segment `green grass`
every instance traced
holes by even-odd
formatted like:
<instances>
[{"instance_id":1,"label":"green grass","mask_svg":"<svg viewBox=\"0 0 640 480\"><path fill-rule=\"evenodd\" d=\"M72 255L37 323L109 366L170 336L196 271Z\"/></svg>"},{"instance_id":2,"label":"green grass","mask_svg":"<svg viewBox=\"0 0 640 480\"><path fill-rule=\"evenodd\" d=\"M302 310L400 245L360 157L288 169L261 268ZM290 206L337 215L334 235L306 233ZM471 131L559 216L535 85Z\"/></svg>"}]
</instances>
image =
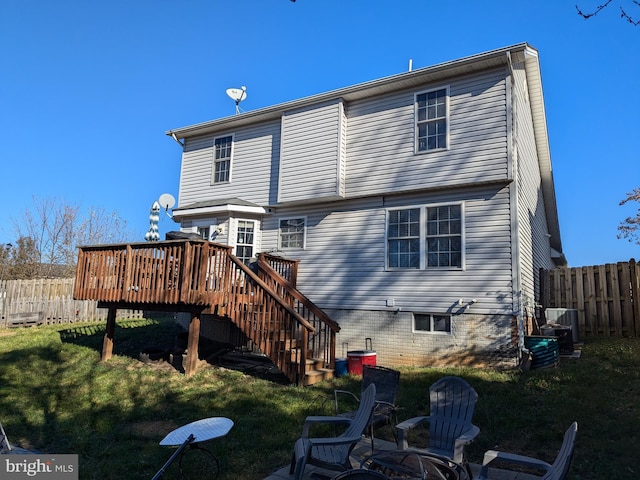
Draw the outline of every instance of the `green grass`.
<instances>
[{"instance_id":1,"label":"green grass","mask_svg":"<svg viewBox=\"0 0 640 480\"><path fill-rule=\"evenodd\" d=\"M177 329L171 320L144 320L119 321L116 331L114 357L106 363L98 361L105 326L92 324L65 325L0 331L0 419L13 443L44 452L79 454L80 479L150 479L171 455L172 449L157 444L172 428L208 416L227 416L236 423L228 435L207 444L221 460L220 480L261 478L289 462L293 444L307 415L330 413L322 401L337 387L359 392L359 379L348 376L303 389L231 369L209 366L188 379L174 370L140 363L137 355L145 345L172 346ZM464 368L402 368L398 402L402 407L399 420L427 413L427 388L441 376L453 374L465 378L480 394L474 421L482 431L468 451L471 462L481 462L483 452L491 447L553 460L565 430L574 419L580 424L570 479L635 478L640 472L636 458L640 448L640 406L640 338L599 340L586 343L581 359L563 360L561 367L527 372ZM174 465L163 478L177 478ZM388 430L379 432L382 437L392 438Z\"/></svg>"}]
</instances>

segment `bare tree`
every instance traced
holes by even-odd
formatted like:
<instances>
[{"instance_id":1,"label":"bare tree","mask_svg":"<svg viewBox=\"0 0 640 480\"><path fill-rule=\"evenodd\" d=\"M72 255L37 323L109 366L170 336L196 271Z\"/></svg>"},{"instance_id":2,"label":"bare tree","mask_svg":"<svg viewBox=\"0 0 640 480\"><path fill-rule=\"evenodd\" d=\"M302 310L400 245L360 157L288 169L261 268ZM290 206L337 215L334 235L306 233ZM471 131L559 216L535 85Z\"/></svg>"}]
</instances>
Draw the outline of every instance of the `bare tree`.
<instances>
[{"instance_id":1,"label":"bare tree","mask_svg":"<svg viewBox=\"0 0 640 480\"><path fill-rule=\"evenodd\" d=\"M586 19L588 19L596 15L609 6L614 0L606 0L603 4L599 5L590 13L586 13L582 11L578 5L575 6L579 15ZM636 26L640 24L640 20L634 20L634 17L628 14L626 10L620 5L621 18ZM637 0L630 0L636 7L640 7L640 2Z\"/></svg>"},{"instance_id":2,"label":"bare tree","mask_svg":"<svg viewBox=\"0 0 640 480\"><path fill-rule=\"evenodd\" d=\"M101 244L122 243L133 240L134 236L128 229L127 222L116 211L108 212L104 208L90 207L88 213L81 220L78 230L77 241L78 245L90 245Z\"/></svg>"},{"instance_id":3,"label":"bare tree","mask_svg":"<svg viewBox=\"0 0 640 480\"><path fill-rule=\"evenodd\" d=\"M629 242L634 242L640 246L640 206L635 216L628 217L619 225L618 229L620 232L617 237L628 239ZM627 194L627 198L621 201L619 205L623 205L629 202L635 201L640 203L640 188L636 188L631 192Z\"/></svg>"},{"instance_id":4,"label":"bare tree","mask_svg":"<svg viewBox=\"0 0 640 480\"><path fill-rule=\"evenodd\" d=\"M49 272L44 268L40 275L47 277L51 275L51 270L54 265L66 265L69 258L68 251L75 246L74 237L79 216L79 206L66 203L62 200L53 197L41 198L33 196L33 208L25 210L23 217L20 221L12 220L18 238L27 238L33 241L38 257L38 263L43 266L49 266Z\"/></svg>"},{"instance_id":5,"label":"bare tree","mask_svg":"<svg viewBox=\"0 0 640 480\"><path fill-rule=\"evenodd\" d=\"M42 198L33 196L33 208L27 208L19 219L11 219L17 238L22 239L12 259L13 266L21 265L15 271L20 271L21 278L33 278L21 276L34 274L41 277L49 277L73 274L77 257L77 248L81 245L87 245L125 242L133 237L124 219L116 212L108 212L101 208L91 207L85 216L81 215L79 206L57 198L49 197ZM37 273L26 267L31 261L38 266Z\"/></svg>"}]
</instances>

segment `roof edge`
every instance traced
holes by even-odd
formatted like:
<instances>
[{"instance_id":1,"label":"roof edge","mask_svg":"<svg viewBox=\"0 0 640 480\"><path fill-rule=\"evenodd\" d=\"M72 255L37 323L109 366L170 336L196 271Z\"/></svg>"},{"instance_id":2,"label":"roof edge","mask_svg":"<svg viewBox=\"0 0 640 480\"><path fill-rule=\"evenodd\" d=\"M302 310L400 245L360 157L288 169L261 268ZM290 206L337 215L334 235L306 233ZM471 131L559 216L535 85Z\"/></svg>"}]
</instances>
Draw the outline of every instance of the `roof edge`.
<instances>
[{"instance_id":1,"label":"roof edge","mask_svg":"<svg viewBox=\"0 0 640 480\"><path fill-rule=\"evenodd\" d=\"M166 131L165 134L175 139L182 139L208 133L209 131L226 126L232 128L238 125L246 124L271 118L279 118L282 112L342 97L359 96L365 96L367 91L397 83L399 90L405 88L404 81L426 77L435 73L451 70L453 76L455 70L465 66L483 62L494 58L506 65L507 59L506 52L529 51L537 54L537 50L524 42L509 46L417 69L337 89L322 93L301 98L247 112L177 128Z\"/></svg>"}]
</instances>

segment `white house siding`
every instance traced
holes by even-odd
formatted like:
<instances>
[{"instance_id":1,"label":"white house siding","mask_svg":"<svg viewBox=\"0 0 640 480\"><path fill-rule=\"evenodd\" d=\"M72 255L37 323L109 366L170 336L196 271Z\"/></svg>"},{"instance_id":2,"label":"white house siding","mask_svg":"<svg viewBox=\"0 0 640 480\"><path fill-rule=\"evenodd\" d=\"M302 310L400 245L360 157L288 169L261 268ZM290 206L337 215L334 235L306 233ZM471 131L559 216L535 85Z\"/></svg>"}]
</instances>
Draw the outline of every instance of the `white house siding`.
<instances>
[{"instance_id":1,"label":"white house siding","mask_svg":"<svg viewBox=\"0 0 640 480\"><path fill-rule=\"evenodd\" d=\"M344 124L342 99L336 101L284 113L282 117L282 139L280 155L280 172L278 188L278 199L279 203L324 198L338 198L343 194L342 175L343 132Z\"/></svg>"},{"instance_id":2,"label":"white house siding","mask_svg":"<svg viewBox=\"0 0 640 480\"><path fill-rule=\"evenodd\" d=\"M430 84L421 89L414 89L389 95L352 102L347 107L348 126L347 133L347 169L346 186L347 196L406 191L406 190L469 184L475 182L499 181L508 178L506 95L505 69L497 69L479 75L460 77L446 83ZM448 150L416 154L414 132L414 94L427 89L448 86L450 90L450 146Z\"/></svg>"},{"instance_id":3,"label":"white house siding","mask_svg":"<svg viewBox=\"0 0 640 480\"><path fill-rule=\"evenodd\" d=\"M306 248L277 252L287 257L299 259L298 286L313 302L330 314L341 326L339 342L349 342L350 348L361 349L364 337L371 337L381 362L388 364L404 364L423 365L437 360L442 363L464 356L476 359L509 349L513 316L513 290L511 264L509 190L505 187L459 190L436 194L426 193L345 201L304 208L280 208L264 219L263 250L277 250L277 226L279 218L305 215L307 219ZM386 208L464 201L466 266L465 270L385 270ZM413 312L452 314L452 335L413 333ZM457 306L460 298L466 304L474 298L477 302L467 309ZM393 300L394 306L387 306L387 300Z\"/></svg>"},{"instance_id":4,"label":"white house siding","mask_svg":"<svg viewBox=\"0 0 640 480\"><path fill-rule=\"evenodd\" d=\"M539 278L538 274L540 267L553 268L553 262L551 258L547 223L541 187L541 179L535 141L524 66L517 63L513 67L514 79L513 83L514 93L514 127L517 134L516 139L517 172L519 265L521 282L523 314L529 316L535 314L535 304L539 302Z\"/></svg>"},{"instance_id":5,"label":"white house siding","mask_svg":"<svg viewBox=\"0 0 640 480\"><path fill-rule=\"evenodd\" d=\"M451 192L434 195L424 194L401 198L379 197L364 200L344 202L304 209L280 209L272 216L264 219L263 250L277 250L277 218L306 215L307 221L306 248L282 252L285 256L300 259L298 282L300 289L322 308L377 310L394 310L399 307L406 311L445 313L455 310L459 299L477 299L472 312L487 314L512 314L511 252L510 245L510 213L507 188ZM435 269L417 270L385 270L385 248L386 208L464 201L466 266L464 270ZM394 299L395 308L386 307L387 299Z\"/></svg>"},{"instance_id":6,"label":"white house siding","mask_svg":"<svg viewBox=\"0 0 640 480\"><path fill-rule=\"evenodd\" d=\"M247 201L262 205L271 203L270 193L276 191L275 178L272 173L274 169L276 176L280 142L280 122L274 121L268 123L247 127L234 131L228 131L187 140L182 157L179 203L181 207L197 202L214 199L239 197ZM213 142L215 137L233 135L234 139L231 172L231 182L226 183L212 184L213 152Z\"/></svg>"}]
</instances>

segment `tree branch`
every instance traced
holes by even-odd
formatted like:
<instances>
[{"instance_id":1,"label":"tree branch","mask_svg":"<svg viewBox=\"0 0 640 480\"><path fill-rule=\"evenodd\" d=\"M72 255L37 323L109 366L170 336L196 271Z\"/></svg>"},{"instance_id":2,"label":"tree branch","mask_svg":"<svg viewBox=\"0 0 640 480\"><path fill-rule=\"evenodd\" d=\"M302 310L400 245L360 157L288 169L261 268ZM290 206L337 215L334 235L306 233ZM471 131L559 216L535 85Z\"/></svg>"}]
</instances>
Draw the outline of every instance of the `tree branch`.
<instances>
[{"instance_id":1,"label":"tree branch","mask_svg":"<svg viewBox=\"0 0 640 480\"><path fill-rule=\"evenodd\" d=\"M612 0L608 0L603 4L598 6L594 12L586 14L582 12L580 8L576 4L575 7L579 15L586 19L596 15L610 4Z\"/></svg>"}]
</instances>

